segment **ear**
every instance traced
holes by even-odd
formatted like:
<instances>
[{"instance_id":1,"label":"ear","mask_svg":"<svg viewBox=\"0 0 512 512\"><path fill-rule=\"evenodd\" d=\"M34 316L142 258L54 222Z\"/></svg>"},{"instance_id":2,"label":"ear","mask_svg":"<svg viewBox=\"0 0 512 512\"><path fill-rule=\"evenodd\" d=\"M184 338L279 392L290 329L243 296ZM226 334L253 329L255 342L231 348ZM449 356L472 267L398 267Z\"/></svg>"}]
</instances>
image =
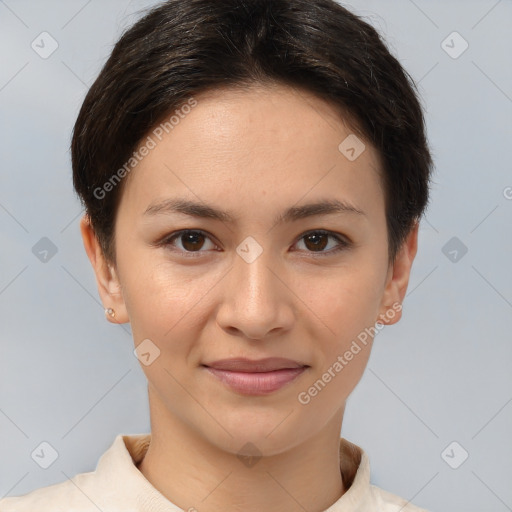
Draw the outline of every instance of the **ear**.
<instances>
[{"instance_id":1,"label":"ear","mask_svg":"<svg viewBox=\"0 0 512 512\"><path fill-rule=\"evenodd\" d=\"M388 325L394 324L400 320L402 312L402 304L407 290L412 264L417 252L418 240L419 220L414 225L398 252L395 262L389 266L387 279L381 303L379 314L378 323Z\"/></svg>"},{"instance_id":2,"label":"ear","mask_svg":"<svg viewBox=\"0 0 512 512\"><path fill-rule=\"evenodd\" d=\"M80 228L85 250L95 273L98 289L104 308L112 308L115 312L115 318L106 315L107 319L113 323L128 323L129 319L123 297L120 283L115 269L113 265L107 262L104 255L88 216L85 214L80 221Z\"/></svg>"}]
</instances>

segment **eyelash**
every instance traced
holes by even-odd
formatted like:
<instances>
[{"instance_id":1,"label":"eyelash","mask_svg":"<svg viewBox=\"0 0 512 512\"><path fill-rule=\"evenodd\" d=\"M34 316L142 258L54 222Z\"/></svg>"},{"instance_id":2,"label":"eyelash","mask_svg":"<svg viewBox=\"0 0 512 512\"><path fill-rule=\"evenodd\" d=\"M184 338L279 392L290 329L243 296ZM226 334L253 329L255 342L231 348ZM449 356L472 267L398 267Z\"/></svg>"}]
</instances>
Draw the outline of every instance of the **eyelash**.
<instances>
[{"instance_id":1,"label":"eyelash","mask_svg":"<svg viewBox=\"0 0 512 512\"><path fill-rule=\"evenodd\" d=\"M312 234L321 234L333 238L338 242L338 246L328 251L306 251L315 257L323 257L332 255L348 248L352 245L350 241L333 232L320 229L316 230L311 230L304 233L298 238L297 242ZM211 240L212 237L206 232L202 230L186 229L172 233L161 240L155 245L166 247L173 246L173 241L183 235L188 234L201 234ZM194 251L190 251L178 249L177 252L188 255L185 257L198 257L203 252L208 252L203 250Z\"/></svg>"}]
</instances>

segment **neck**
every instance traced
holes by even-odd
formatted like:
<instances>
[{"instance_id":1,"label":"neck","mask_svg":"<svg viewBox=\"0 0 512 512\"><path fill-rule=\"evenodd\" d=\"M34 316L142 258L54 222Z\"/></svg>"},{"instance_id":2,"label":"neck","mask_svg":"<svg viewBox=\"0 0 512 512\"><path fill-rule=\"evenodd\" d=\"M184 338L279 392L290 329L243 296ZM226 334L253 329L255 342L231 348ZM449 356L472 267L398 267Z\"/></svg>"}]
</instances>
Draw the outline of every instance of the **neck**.
<instances>
[{"instance_id":1,"label":"neck","mask_svg":"<svg viewBox=\"0 0 512 512\"><path fill-rule=\"evenodd\" d=\"M185 511L220 512L226 510L252 512L264 510L268 512L321 512L338 500L345 491L340 470L339 444L343 410L334 416L320 433L291 449L277 455L265 456L256 461L243 463L236 454L230 453L213 445L174 416L156 414L150 397L152 432L150 445L144 458L138 467L147 480L170 501Z\"/></svg>"}]
</instances>

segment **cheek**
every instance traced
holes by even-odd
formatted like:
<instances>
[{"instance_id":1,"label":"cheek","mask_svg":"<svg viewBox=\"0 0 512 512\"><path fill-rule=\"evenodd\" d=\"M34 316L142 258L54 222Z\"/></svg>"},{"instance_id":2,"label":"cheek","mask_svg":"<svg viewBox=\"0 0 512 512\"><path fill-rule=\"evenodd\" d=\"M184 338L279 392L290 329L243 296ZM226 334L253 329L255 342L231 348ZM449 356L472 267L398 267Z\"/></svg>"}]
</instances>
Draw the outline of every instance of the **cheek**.
<instances>
[{"instance_id":1,"label":"cheek","mask_svg":"<svg viewBox=\"0 0 512 512\"><path fill-rule=\"evenodd\" d=\"M309 279L297 280L294 290L306 306L312 318L316 318L317 324L322 327L325 334L322 338L331 340L330 345L337 346L358 335L361 330L376 322L383 290L379 283L383 280L378 268L374 265L360 265L356 266L348 266L341 268L331 268Z\"/></svg>"},{"instance_id":2,"label":"cheek","mask_svg":"<svg viewBox=\"0 0 512 512\"><path fill-rule=\"evenodd\" d=\"M196 345L197 333L201 328L198 316L202 306L201 298L211 286L209 278L203 275L203 279L197 282L182 272L179 273L169 265L138 261L133 267L141 270L124 274L128 276L124 296L132 330L135 347L142 346L144 342L151 353L157 354L148 365L140 356L141 366L149 383L164 401L173 396L176 403L187 403L187 396L181 384L187 380L191 355ZM168 403L168 408L176 407Z\"/></svg>"},{"instance_id":3,"label":"cheek","mask_svg":"<svg viewBox=\"0 0 512 512\"><path fill-rule=\"evenodd\" d=\"M315 374L311 378L297 394L297 401L301 406L306 416L316 423L324 423L343 406L362 376L368 360L371 348L371 342L366 345L359 344L360 346L355 354L350 350L339 353ZM347 353L351 353L350 360L345 359Z\"/></svg>"},{"instance_id":4,"label":"cheek","mask_svg":"<svg viewBox=\"0 0 512 512\"><path fill-rule=\"evenodd\" d=\"M187 323L187 318L208 291L222 277L216 272L199 272L198 268L188 267L179 267L168 262L155 262L153 258L143 256L137 259L133 258L132 264L127 258L125 275L127 276L124 297L129 316L133 327L139 326L140 329L148 329L155 335L163 338L174 326L183 322Z\"/></svg>"},{"instance_id":5,"label":"cheek","mask_svg":"<svg viewBox=\"0 0 512 512\"><path fill-rule=\"evenodd\" d=\"M314 312L320 320L315 323L320 326L317 331L311 333L316 349L314 371L301 389L297 398L300 404L310 408L309 413L319 421L326 421L344 403L359 381L363 374L370 355L373 339L375 321L377 317L380 294L374 275L370 272L355 272L351 274L338 275L327 280L317 281L301 291L307 299L308 309Z\"/></svg>"}]
</instances>

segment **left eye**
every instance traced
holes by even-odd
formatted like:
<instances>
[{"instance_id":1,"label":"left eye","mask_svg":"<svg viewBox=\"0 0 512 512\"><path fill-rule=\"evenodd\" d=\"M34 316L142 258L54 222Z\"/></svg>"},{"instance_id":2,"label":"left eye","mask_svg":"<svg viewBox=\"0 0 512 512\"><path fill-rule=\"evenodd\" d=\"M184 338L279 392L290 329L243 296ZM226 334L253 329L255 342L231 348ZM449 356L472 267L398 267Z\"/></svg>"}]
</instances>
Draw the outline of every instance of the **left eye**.
<instances>
[{"instance_id":1,"label":"left eye","mask_svg":"<svg viewBox=\"0 0 512 512\"><path fill-rule=\"evenodd\" d=\"M304 240L304 244L307 252L318 253L325 255L331 254L341 250L349 246L349 242L337 234L323 230L318 230L305 233L299 238L298 243ZM212 242L210 237L204 232L200 230L183 230L177 232L162 240L161 245L176 247L175 241L178 240L182 246L176 248L185 253L203 252L205 241L210 241L211 247L204 250L212 249L216 250L216 245ZM336 242L333 247L326 251L329 244L329 238Z\"/></svg>"},{"instance_id":2,"label":"left eye","mask_svg":"<svg viewBox=\"0 0 512 512\"><path fill-rule=\"evenodd\" d=\"M349 243L338 235L324 230L319 230L315 231L311 231L301 236L300 241L305 240L305 245L309 252L317 252L321 254L331 254L348 247ZM328 239L330 238L336 241L333 248L327 251L323 251L328 245Z\"/></svg>"}]
</instances>

